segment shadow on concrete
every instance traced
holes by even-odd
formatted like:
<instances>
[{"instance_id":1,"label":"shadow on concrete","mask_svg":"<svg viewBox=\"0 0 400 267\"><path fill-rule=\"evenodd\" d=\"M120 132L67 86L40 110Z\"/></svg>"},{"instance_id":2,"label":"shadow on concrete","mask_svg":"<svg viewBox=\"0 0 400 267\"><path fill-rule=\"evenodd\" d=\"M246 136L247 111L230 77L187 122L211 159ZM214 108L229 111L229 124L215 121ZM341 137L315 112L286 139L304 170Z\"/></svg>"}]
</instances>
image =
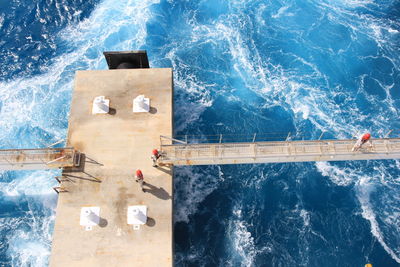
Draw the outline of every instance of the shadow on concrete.
<instances>
[{"instance_id":1,"label":"shadow on concrete","mask_svg":"<svg viewBox=\"0 0 400 267\"><path fill-rule=\"evenodd\" d=\"M103 228L107 226L108 225L108 221L105 219L100 217L99 226L99 227Z\"/></svg>"},{"instance_id":2,"label":"shadow on concrete","mask_svg":"<svg viewBox=\"0 0 400 267\"><path fill-rule=\"evenodd\" d=\"M159 198L159 199L166 200L171 199L171 197L167 191L161 187L159 188L153 185L148 183L149 182L145 182L144 185L144 187L148 187L149 188L144 188L145 192L145 193L149 193Z\"/></svg>"},{"instance_id":3,"label":"shadow on concrete","mask_svg":"<svg viewBox=\"0 0 400 267\"><path fill-rule=\"evenodd\" d=\"M80 159L79 166L68 167L64 167L63 169L63 173L67 173L82 172L84 170L86 161L86 155L84 153L80 153Z\"/></svg>"},{"instance_id":4,"label":"shadow on concrete","mask_svg":"<svg viewBox=\"0 0 400 267\"><path fill-rule=\"evenodd\" d=\"M101 182L101 180L90 174L84 171L85 169L85 165L88 164L93 164L101 166L105 166L95 160L88 157L83 153L81 153L80 156L80 161L79 166L73 167L69 167L63 168L63 176L66 176L75 178L79 178L85 180L90 180L98 182ZM86 175L87 177L69 174L69 173L73 173L78 174L78 173Z\"/></svg>"},{"instance_id":5,"label":"shadow on concrete","mask_svg":"<svg viewBox=\"0 0 400 267\"><path fill-rule=\"evenodd\" d=\"M76 175L68 174L67 175L64 171L63 176L70 178L74 178L84 180L100 183L102 182L101 180L91 175L84 172L80 172L83 174L87 175L87 177L83 176L84 175L80 176L76 174L80 174L78 173L74 174Z\"/></svg>"},{"instance_id":6,"label":"shadow on concrete","mask_svg":"<svg viewBox=\"0 0 400 267\"><path fill-rule=\"evenodd\" d=\"M150 227L156 226L155 225L156 223L154 219L150 217L147 217L146 225Z\"/></svg>"},{"instance_id":7,"label":"shadow on concrete","mask_svg":"<svg viewBox=\"0 0 400 267\"><path fill-rule=\"evenodd\" d=\"M109 107L109 111L108 114L113 115L115 115L117 113L116 109Z\"/></svg>"},{"instance_id":8,"label":"shadow on concrete","mask_svg":"<svg viewBox=\"0 0 400 267\"><path fill-rule=\"evenodd\" d=\"M85 163L84 163L85 165L87 163L101 166L105 166L101 163L100 163L97 161L91 158L90 158L84 154L81 154L81 157L85 157L83 158Z\"/></svg>"},{"instance_id":9,"label":"shadow on concrete","mask_svg":"<svg viewBox=\"0 0 400 267\"><path fill-rule=\"evenodd\" d=\"M157 169L167 174L172 175L172 170L169 168L164 167L166 166L158 166Z\"/></svg>"},{"instance_id":10,"label":"shadow on concrete","mask_svg":"<svg viewBox=\"0 0 400 267\"><path fill-rule=\"evenodd\" d=\"M149 113L154 114L158 113L157 112L157 109L154 107L150 107Z\"/></svg>"}]
</instances>

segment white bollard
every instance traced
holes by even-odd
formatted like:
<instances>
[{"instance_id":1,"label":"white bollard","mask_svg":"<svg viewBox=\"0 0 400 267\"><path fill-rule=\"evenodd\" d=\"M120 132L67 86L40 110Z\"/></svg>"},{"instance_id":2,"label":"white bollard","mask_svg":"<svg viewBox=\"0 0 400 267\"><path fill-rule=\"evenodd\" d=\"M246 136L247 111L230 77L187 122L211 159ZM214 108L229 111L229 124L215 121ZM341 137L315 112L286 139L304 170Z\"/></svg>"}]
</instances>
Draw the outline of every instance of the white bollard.
<instances>
[{"instance_id":1,"label":"white bollard","mask_svg":"<svg viewBox=\"0 0 400 267\"><path fill-rule=\"evenodd\" d=\"M138 95L133 101L133 112L149 112L150 108L150 99L145 97L144 95Z\"/></svg>"},{"instance_id":2,"label":"white bollard","mask_svg":"<svg viewBox=\"0 0 400 267\"><path fill-rule=\"evenodd\" d=\"M134 218L139 221L143 224L145 224L147 220L147 216L141 211L137 208L133 208L135 209L132 209L131 213Z\"/></svg>"},{"instance_id":3,"label":"white bollard","mask_svg":"<svg viewBox=\"0 0 400 267\"><path fill-rule=\"evenodd\" d=\"M146 109L146 105L144 99L144 95L139 95L136 99L138 106L143 109Z\"/></svg>"},{"instance_id":4,"label":"white bollard","mask_svg":"<svg viewBox=\"0 0 400 267\"><path fill-rule=\"evenodd\" d=\"M93 100L92 114L104 114L109 112L109 101L107 98L106 100L104 96L98 96Z\"/></svg>"},{"instance_id":5,"label":"white bollard","mask_svg":"<svg viewBox=\"0 0 400 267\"><path fill-rule=\"evenodd\" d=\"M96 224L98 224L100 217L99 219L99 215L98 217L97 214L90 210L86 210L85 213L86 216L88 221L92 222Z\"/></svg>"}]
</instances>

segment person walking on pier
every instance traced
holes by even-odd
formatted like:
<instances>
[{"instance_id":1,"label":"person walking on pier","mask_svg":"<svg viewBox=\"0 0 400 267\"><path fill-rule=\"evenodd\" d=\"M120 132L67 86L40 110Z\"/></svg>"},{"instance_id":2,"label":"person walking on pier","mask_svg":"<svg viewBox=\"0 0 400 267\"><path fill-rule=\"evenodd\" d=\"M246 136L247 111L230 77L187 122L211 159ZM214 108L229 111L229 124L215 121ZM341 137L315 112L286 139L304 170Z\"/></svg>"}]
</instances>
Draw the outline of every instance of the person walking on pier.
<instances>
[{"instance_id":1,"label":"person walking on pier","mask_svg":"<svg viewBox=\"0 0 400 267\"><path fill-rule=\"evenodd\" d=\"M160 156L160 155L157 149L153 149L151 158L153 162L153 167L158 167L157 162L157 161Z\"/></svg>"},{"instance_id":2,"label":"person walking on pier","mask_svg":"<svg viewBox=\"0 0 400 267\"><path fill-rule=\"evenodd\" d=\"M371 146L372 148L372 144L370 140L371 136L370 133L366 133L359 137L359 138L352 149L352 152L359 150L365 143L368 143L370 148Z\"/></svg>"},{"instance_id":3,"label":"person walking on pier","mask_svg":"<svg viewBox=\"0 0 400 267\"><path fill-rule=\"evenodd\" d=\"M137 169L136 172L135 179L136 177L136 182L138 182L143 192L145 192L145 189L143 187L144 184L146 184L144 181L144 179L142 171L139 169Z\"/></svg>"}]
</instances>

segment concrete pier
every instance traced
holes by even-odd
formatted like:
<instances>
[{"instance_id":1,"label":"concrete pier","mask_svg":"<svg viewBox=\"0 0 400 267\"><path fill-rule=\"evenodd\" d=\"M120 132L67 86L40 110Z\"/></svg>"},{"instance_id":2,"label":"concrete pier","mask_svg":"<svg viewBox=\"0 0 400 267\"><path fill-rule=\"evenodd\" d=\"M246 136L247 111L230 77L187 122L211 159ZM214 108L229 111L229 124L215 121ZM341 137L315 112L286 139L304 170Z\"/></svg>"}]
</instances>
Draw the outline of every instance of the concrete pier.
<instances>
[{"instance_id":1,"label":"concrete pier","mask_svg":"<svg viewBox=\"0 0 400 267\"><path fill-rule=\"evenodd\" d=\"M76 72L75 87L71 107L68 135L68 145L84 153L84 168L76 170L63 170L64 179L61 186L69 192L59 194L53 238L50 266L108 266L173 266L173 238L172 211L173 191L172 170L167 168L154 168L150 159L152 148L159 148L159 135L172 135L173 98L172 69L130 69L126 70L80 71ZM127 208L134 205L146 205L148 218L146 225L141 225L139 230L135 230L127 222ZM99 222L88 231L80 223L81 207L100 207ZM111 101L109 114L92 115L92 102L96 96L104 96ZM150 113L132 113L132 99L142 94L150 99ZM146 193L142 192L134 177L136 169L141 169L144 175Z\"/></svg>"}]
</instances>

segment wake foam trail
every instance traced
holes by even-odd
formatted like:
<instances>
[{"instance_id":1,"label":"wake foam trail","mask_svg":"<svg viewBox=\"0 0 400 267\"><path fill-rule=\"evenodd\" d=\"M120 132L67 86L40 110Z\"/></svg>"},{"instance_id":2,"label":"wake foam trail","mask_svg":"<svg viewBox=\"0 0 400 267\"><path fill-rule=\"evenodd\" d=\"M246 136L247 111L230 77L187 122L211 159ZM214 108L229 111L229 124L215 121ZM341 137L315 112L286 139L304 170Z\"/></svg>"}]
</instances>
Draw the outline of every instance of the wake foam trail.
<instances>
[{"instance_id":1,"label":"wake foam trail","mask_svg":"<svg viewBox=\"0 0 400 267\"><path fill-rule=\"evenodd\" d=\"M180 57L178 53L182 47L175 47L166 54L166 58L170 60L174 74L174 100L175 104L174 106L175 132L180 132L188 128L188 126L197 122L198 122L201 115L208 107L212 106L213 100L210 94L211 89L217 85L203 80L195 73L191 73L191 67ZM193 36L195 36L194 32Z\"/></svg>"},{"instance_id":2,"label":"wake foam trail","mask_svg":"<svg viewBox=\"0 0 400 267\"><path fill-rule=\"evenodd\" d=\"M307 119L315 129L332 132L336 138L348 138L357 132L368 131L374 132L376 137L382 137L390 128L398 114L394 101L390 97L390 91L394 85L384 81L373 78L384 90L388 96L382 100L369 94L368 89L364 83L364 76L359 76L355 88L345 88L339 84L332 83L318 64L297 55L290 55L297 61L313 70L310 75L300 76L295 72L280 65L271 66L268 58L262 58L259 48L250 40L246 40L246 33L241 31L243 24L253 28L251 16L242 15L240 20L236 19L220 26L229 45L231 55L236 62L235 69L238 75L252 91L256 92L265 99L269 106L280 105L293 112L295 125L300 125ZM326 10L329 22L356 30L352 32L361 39L364 34L378 47L384 58L388 58L389 72L398 71L395 63L398 58L393 48L397 46L392 43L397 39L392 36L394 30L381 28L385 20L381 21L370 16L359 17L356 12L350 11L340 16L340 21L334 17L338 10L332 8L333 12ZM328 176L335 184L342 186L355 185L360 177L364 177L369 170L364 170L357 164L350 164L346 167L338 167L333 164L316 162L317 168L324 176ZM376 220L373 211L380 208L365 199L365 194L357 193L362 208L364 217L371 222L371 231L388 253L398 262L396 243L388 244L385 240L390 236L396 236L395 232L384 233L378 229L382 222ZM379 53L370 57L375 63L382 55ZM383 163L379 162L373 165L379 168L384 168ZM394 208L387 207L387 214L393 214ZM360 3L353 0L350 4L354 7ZM371 31L371 25L379 25L377 29ZM338 50L337 53L350 53L345 50ZM361 104L360 98L367 103ZM361 23L356 20L362 18ZM289 55L282 53L282 57ZM361 61L361 65L365 63Z\"/></svg>"},{"instance_id":3,"label":"wake foam trail","mask_svg":"<svg viewBox=\"0 0 400 267\"><path fill-rule=\"evenodd\" d=\"M252 266L257 253L255 244L254 239L248 229L249 225L242 217L242 211L240 207L236 206L233 212L233 218L229 222L228 230L228 234L229 238L232 243L232 247L236 255L232 255L235 262L241 266Z\"/></svg>"},{"instance_id":4,"label":"wake foam trail","mask_svg":"<svg viewBox=\"0 0 400 267\"><path fill-rule=\"evenodd\" d=\"M92 16L75 26L70 26L59 34L67 45L72 45L76 49L54 59L42 68L48 71L41 75L28 78L19 78L12 81L0 83L0 97L1 107L0 114L2 118L0 122L0 140L8 147L21 147L20 143L14 143L10 140L28 139L26 135L15 139L15 133L24 128L30 129L36 128L45 132L55 139L61 139L66 133L66 126L74 74L76 70L97 69L106 67L102 52L106 50L130 50L134 47L141 48L144 44L146 36L145 27L147 20L151 18L150 6L158 1L142 1L138 4L134 1L104 1L99 7L94 10ZM34 139L24 145L30 146L34 145ZM40 139L38 136L33 136L35 140ZM35 145L43 146L40 143Z\"/></svg>"},{"instance_id":5,"label":"wake foam trail","mask_svg":"<svg viewBox=\"0 0 400 267\"><path fill-rule=\"evenodd\" d=\"M294 63L303 65L303 69L288 69L278 64L273 65L270 55L264 56L254 41L248 39L247 33L242 30L244 23L248 27L254 27L254 20L250 14L233 16L225 22L218 24L215 31L229 43L229 52L232 56L236 73L245 83L247 87L265 99L267 108L278 105L293 113L296 124L300 124L305 120L309 120L314 127L323 131L328 130L334 132L338 138L347 138L359 131L364 121L373 121L374 129L382 129L389 130L388 126L393 122L389 119L398 115L392 99L388 96L384 107L379 99L369 97L367 92L362 87L359 92L370 102L377 115L364 115L363 108L358 105L354 92L340 85L336 85L329 81L328 77L317 63L311 61L302 55L298 55L289 51L273 51L278 52L285 58L292 58ZM354 32L360 35L367 34L378 46L382 42L379 36L371 35L370 24L377 25L376 19L369 17L359 19L364 23L360 24L354 17L359 18L357 12L346 10L345 16L340 14L341 9L331 7L330 11L325 10L331 22L349 28L355 27ZM396 54L390 46L396 47L392 42L397 39L386 33L383 51L392 51L391 56ZM383 82L383 86L387 92L394 86ZM304 72L305 68L309 70L304 75L298 75L298 71ZM295 43L298 37L289 35L288 38L294 38ZM390 60L395 60L398 56L392 56ZM337 14L341 19L335 19ZM259 30L269 30L268 27ZM297 29L287 29L295 32ZM349 117L354 119L349 121ZM384 24L380 21L379 25ZM362 81L360 76L360 85Z\"/></svg>"},{"instance_id":6,"label":"wake foam trail","mask_svg":"<svg viewBox=\"0 0 400 267\"><path fill-rule=\"evenodd\" d=\"M223 174L219 166L212 166L204 168L198 167L187 166L185 167L175 167L174 171L176 175L174 179L174 201L180 201L173 206L175 207L174 214L174 222L189 222L189 216L195 213L199 204L213 191L217 188L219 183L223 181Z\"/></svg>"},{"instance_id":7,"label":"wake foam trail","mask_svg":"<svg viewBox=\"0 0 400 267\"><path fill-rule=\"evenodd\" d=\"M315 165L317 169L323 176L328 176L331 181L337 185L342 186L348 186L355 183L357 181L358 175L361 173L353 171L355 169L350 167L346 168L340 168L331 164L327 162L316 162Z\"/></svg>"},{"instance_id":8,"label":"wake foam trail","mask_svg":"<svg viewBox=\"0 0 400 267\"><path fill-rule=\"evenodd\" d=\"M377 215L374 210L373 206L370 200L370 195L375 191L375 186L368 177L361 177L358 182L356 188L358 198L361 206L362 212L363 217L370 222L372 235L377 239L384 249L396 262L400 264L400 258L399 256L400 252L400 248L397 242L397 247L395 251L389 246L385 240L385 236L377 220ZM392 234L394 234L398 231L399 219L395 217L395 220L390 222L386 220L387 223L394 223L394 229L396 232ZM389 214L393 216L391 211ZM397 201L397 206L399 203Z\"/></svg>"},{"instance_id":9,"label":"wake foam trail","mask_svg":"<svg viewBox=\"0 0 400 267\"><path fill-rule=\"evenodd\" d=\"M70 25L58 35L59 47L63 47L67 50L63 55L48 61L46 65L41 67L43 74L26 78L22 78L0 83L0 138L1 148L13 148L42 147L59 140L65 138L75 70L98 69L104 69L106 65L102 53L106 50L128 50L144 47L146 37L146 23L151 17L150 6L158 1L115 1L105 0L93 12L91 16L77 25ZM52 230L54 221L55 195L51 188L54 184L54 172L5 172L1 174L0 192L3 196L2 202L13 203L13 210L19 210L21 217L14 219L15 211L10 211L1 218L3 226L2 236L10 246L2 248L12 262L6 263L16 266L47 266L50 252ZM21 200L14 203L13 199Z\"/></svg>"},{"instance_id":10,"label":"wake foam trail","mask_svg":"<svg viewBox=\"0 0 400 267\"><path fill-rule=\"evenodd\" d=\"M400 221L399 217L400 211L399 207L400 203L400 197L398 197L397 192L400 187L399 178L393 178L392 173L398 169L398 161L393 164L389 164L385 165L374 162L372 167L373 171L362 166L357 167L358 164L353 164L348 167L338 167L332 164L325 162L317 162L316 166L323 176L327 176L335 184L341 186L347 186L352 185L354 186L357 198L360 205L362 217L370 222L371 233L377 240L384 249L396 262L400 263L400 256L399 238L397 234ZM366 172L371 173L369 177L365 175ZM373 203L371 198L374 199Z\"/></svg>"}]
</instances>

